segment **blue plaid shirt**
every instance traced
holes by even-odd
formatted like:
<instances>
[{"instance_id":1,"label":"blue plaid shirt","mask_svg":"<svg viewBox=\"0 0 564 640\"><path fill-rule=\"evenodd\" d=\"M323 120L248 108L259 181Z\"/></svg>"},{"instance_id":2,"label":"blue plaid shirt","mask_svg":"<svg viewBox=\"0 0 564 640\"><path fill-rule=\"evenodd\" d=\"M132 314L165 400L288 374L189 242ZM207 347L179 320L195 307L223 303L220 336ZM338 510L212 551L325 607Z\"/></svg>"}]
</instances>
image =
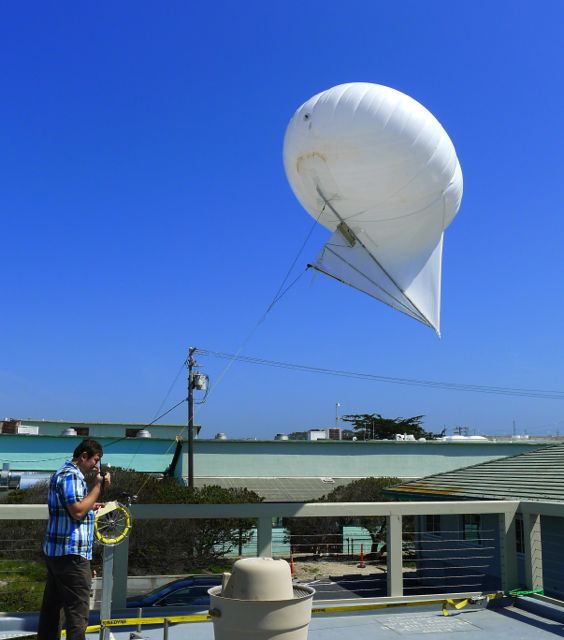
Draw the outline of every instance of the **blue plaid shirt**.
<instances>
[{"instance_id":1,"label":"blue plaid shirt","mask_svg":"<svg viewBox=\"0 0 564 640\"><path fill-rule=\"evenodd\" d=\"M48 556L79 555L88 559L92 559L92 551L94 512L90 510L81 521L75 520L70 516L66 506L80 501L86 497L88 492L84 476L77 466L68 460L50 479L48 495L48 504L49 518L43 546L44 553Z\"/></svg>"}]
</instances>

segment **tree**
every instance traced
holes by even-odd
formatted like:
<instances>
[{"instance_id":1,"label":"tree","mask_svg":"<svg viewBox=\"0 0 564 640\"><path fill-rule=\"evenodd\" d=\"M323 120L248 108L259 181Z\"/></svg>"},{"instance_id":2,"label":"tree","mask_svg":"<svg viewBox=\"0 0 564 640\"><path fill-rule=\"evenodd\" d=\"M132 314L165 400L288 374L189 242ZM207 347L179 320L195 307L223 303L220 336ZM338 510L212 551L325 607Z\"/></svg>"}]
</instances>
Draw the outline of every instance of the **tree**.
<instances>
[{"instance_id":1,"label":"tree","mask_svg":"<svg viewBox=\"0 0 564 640\"><path fill-rule=\"evenodd\" d=\"M371 414L350 414L342 417L342 421L351 423L358 439L363 440L377 440L394 439L397 434L405 434L412 435L416 438L436 439L445 433L437 434L423 430L423 415L414 416L409 418L386 418L381 415L376 413Z\"/></svg>"},{"instance_id":2,"label":"tree","mask_svg":"<svg viewBox=\"0 0 564 640\"><path fill-rule=\"evenodd\" d=\"M292 518L284 519L284 523L287 533L285 541L290 543L292 554L300 553L318 555L324 553L342 553L342 530L343 526L354 524L364 527L369 531L372 541L372 550L376 551L385 543L386 537L385 518L364 516L355 518L333 518L329 517L309 518ZM383 502L388 500L384 493L385 487L394 486L401 483L401 479L390 477L383 477L377 478L371 477L354 481L344 486L338 487L315 502Z\"/></svg>"},{"instance_id":3,"label":"tree","mask_svg":"<svg viewBox=\"0 0 564 640\"><path fill-rule=\"evenodd\" d=\"M398 485L402 482L399 478L391 477L370 477L358 480L337 488L327 495L327 500L331 502L386 502L390 500L384 492L387 487ZM366 529L370 535L373 547L367 553L380 553L386 549L386 518L381 516L361 516L357 518L341 519L341 525L356 524ZM404 517L404 523L408 522Z\"/></svg>"},{"instance_id":4,"label":"tree","mask_svg":"<svg viewBox=\"0 0 564 640\"><path fill-rule=\"evenodd\" d=\"M307 436L308 432L306 431L298 431L296 432L292 432L288 435L288 439L291 440L307 440Z\"/></svg>"}]
</instances>

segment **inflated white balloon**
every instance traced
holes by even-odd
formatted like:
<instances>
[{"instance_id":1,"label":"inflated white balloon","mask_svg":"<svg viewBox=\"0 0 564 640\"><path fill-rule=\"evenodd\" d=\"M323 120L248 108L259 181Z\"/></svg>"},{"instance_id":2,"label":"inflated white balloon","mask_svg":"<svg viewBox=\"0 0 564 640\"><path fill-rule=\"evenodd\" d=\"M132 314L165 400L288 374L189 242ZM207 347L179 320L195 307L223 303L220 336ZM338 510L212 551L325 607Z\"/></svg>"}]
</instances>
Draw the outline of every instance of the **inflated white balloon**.
<instances>
[{"instance_id":1,"label":"inflated white balloon","mask_svg":"<svg viewBox=\"0 0 564 640\"><path fill-rule=\"evenodd\" d=\"M284 162L287 176L295 195L309 213L334 233L314 265L316 269L356 287L431 326L439 333L441 261L443 232L459 209L462 195L462 174L453 144L442 126L428 110L409 96L385 86L367 83L351 83L334 87L311 98L296 111L287 128L284 144Z\"/></svg>"}]
</instances>

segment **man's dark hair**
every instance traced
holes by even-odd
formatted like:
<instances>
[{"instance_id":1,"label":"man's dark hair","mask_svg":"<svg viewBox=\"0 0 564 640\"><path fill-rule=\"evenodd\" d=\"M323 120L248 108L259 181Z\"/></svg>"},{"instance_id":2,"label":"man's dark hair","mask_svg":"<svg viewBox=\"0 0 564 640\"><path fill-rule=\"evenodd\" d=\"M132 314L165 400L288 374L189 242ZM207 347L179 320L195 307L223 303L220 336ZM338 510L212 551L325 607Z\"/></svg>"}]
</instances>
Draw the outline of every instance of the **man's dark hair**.
<instances>
[{"instance_id":1,"label":"man's dark hair","mask_svg":"<svg viewBox=\"0 0 564 640\"><path fill-rule=\"evenodd\" d=\"M85 439L76 447L73 453L73 459L79 458L81 454L86 452L90 458L97 454L101 457L103 454L103 450L101 445L96 440L92 439Z\"/></svg>"}]
</instances>

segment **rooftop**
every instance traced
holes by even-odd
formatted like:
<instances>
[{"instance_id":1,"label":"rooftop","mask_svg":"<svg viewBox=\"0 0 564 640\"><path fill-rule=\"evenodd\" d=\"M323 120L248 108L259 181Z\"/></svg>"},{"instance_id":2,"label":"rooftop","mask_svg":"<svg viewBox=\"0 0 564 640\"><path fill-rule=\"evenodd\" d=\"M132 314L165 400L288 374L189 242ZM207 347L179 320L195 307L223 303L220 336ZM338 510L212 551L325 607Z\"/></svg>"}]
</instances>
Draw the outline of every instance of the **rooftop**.
<instances>
[{"instance_id":1,"label":"rooftop","mask_svg":"<svg viewBox=\"0 0 564 640\"><path fill-rule=\"evenodd\" d=\"M564 444L546 446L536 450L509 457L498 459L404 483L399 486L390 489L386 492L396 498L402 496L409 497L457 499L515 499L564 501Z\"/></svg>"},{"instance_id":2,"label":"rooftop","mask_svg":"<svg viewBox=\"0 0 564 640\"><path fill-rule=\"evenodd\" d=\"M517 640L540 640L564 636L562 621L550 616L550 609L543 609L532 604L518 602L519 606L509 605L493 608L470 605L459 611L455 611L444 617L441 605L389 607L365 611L341 611L337 613L314 613L309 630L308 640L349 640L354 635L355 640L397 640L398 636L406 640L419 640L423 637L432 638L439 634L446 639L462 632L464 640L506 640L510 638ZM170 626L168 630L168 640L184 640L187 636L193 640L214 640L213 622L194 622ZM143 637L149 640L161 640L163 632L162 626L143 630ZM121 631L116 627L111 631L117 640L130 640L130 628Z\"/></svg>"}]
</instances>

